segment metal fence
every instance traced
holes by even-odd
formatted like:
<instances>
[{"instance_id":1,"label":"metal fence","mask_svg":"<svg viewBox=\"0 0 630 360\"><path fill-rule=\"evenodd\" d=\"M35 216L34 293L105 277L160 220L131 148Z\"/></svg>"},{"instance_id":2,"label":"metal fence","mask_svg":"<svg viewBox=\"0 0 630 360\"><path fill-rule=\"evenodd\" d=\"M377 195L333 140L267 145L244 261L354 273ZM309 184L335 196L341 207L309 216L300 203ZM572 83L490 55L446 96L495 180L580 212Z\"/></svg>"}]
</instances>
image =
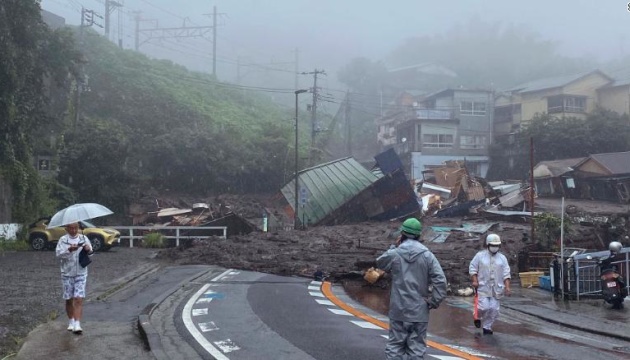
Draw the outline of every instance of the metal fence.
<instances>
[{"instance_id":1,"label":"metal fence","mask_svg":"<svg viewBox=\"0 0 630 360\"><path fill-rule=\"evenodd\" d=\"M574 290L577 300L581 297L601 295L601 287L600 268L596 261L600 258L605 258L609 256L610 251L598 251L600 252L586 253L578 255L572 258L573 264L572 271L567 271L569 288L566 290ZM626 288L630 288L630 284L627 283L630 278L630 248L623 248L617 256L619 259L611 264L617 265L620 274L624 277L626 284Z\"/></svg>"},{"instance_id":2,"label":"metal fence","mask_svg":"<svg viewBox=\"0 0 630 360\"><path fill-rule=\"evenodd\" d=\"M109 226L121 232L120 239L128 239L130 248L134 246L134 240L142 240L143 236L149 233L159 233L168 239L175 239L175 246L180 246L180 239L206 239L214 236L218 236L227 239L227 227L225 226L206 227L188 226L172 226L166 227L144 226Z\"/></svg>"}]
</instances>

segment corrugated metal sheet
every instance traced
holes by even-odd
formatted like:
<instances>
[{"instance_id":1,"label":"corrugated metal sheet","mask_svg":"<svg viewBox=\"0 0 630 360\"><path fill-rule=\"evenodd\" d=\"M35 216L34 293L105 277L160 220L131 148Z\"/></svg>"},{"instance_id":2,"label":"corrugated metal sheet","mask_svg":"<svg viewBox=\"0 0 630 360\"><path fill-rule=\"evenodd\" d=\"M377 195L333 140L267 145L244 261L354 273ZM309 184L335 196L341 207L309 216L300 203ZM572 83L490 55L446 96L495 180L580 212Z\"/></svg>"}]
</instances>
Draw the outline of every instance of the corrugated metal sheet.
<instances>
[{"instance_id":1,"label":"corrugated metal sheet","mask_svg":"<svg viewBox=\"0 0 630 360\"><path fill-rule=\"evenodd\" d=\"M376 181L378 177L352 158L344 158L301 171L298 175L298 188L305 192L308 201L300 201L297 211L300 222L311 224L317 223L328 214L335 210ZM282 193L293 208L296 194L294 179L282 188Z\"/></svg>"}]
</instances>

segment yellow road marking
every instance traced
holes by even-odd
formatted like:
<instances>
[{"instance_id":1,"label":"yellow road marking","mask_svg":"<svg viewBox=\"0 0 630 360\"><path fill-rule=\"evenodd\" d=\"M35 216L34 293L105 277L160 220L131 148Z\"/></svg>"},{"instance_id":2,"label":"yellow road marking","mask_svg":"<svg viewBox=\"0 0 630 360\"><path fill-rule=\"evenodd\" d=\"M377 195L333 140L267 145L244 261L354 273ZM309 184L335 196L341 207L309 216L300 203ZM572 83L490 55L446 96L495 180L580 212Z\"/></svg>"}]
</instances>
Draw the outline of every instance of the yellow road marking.
<instances>
[{"instance_id":1,"label":"yellow road marking","mask_svg":"<svg viewBox=\"0 0 630 360\"><path fill-rule=\"evenodd\" d=\"M325 296L327 298L336 305L346 311L363 320L367 321L384 329L389 330L389 324L365 314L346 304L335 296L332 291L332 286L330 282L327 281L322 284L322 292ZM445 345L429 340L427 340L427 345L450 354L460 357L467 360L483 360L483 359L463 352Z\"/></svg>"}]
</instances>

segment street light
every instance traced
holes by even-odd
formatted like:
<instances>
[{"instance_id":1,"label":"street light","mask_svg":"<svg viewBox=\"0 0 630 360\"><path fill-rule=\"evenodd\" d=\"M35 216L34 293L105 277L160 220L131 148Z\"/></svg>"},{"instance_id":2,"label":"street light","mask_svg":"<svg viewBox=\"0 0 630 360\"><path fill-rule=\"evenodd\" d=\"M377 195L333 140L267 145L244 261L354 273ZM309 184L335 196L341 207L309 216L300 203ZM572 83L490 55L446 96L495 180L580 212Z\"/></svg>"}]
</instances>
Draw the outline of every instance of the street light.
<instances>
[{"instance_id":1,"label":"street light","mask_svg":"<svg viewBox=\"0 0 630 360\"><path fill-rule=\"evenodd\" d=\"M299 170L298 163L298 100L299 94L307 92L309 90L301 89L295 91L295 158L294 195L294 229L298 230L298 168Z\"/></svg>"}]
</instances>

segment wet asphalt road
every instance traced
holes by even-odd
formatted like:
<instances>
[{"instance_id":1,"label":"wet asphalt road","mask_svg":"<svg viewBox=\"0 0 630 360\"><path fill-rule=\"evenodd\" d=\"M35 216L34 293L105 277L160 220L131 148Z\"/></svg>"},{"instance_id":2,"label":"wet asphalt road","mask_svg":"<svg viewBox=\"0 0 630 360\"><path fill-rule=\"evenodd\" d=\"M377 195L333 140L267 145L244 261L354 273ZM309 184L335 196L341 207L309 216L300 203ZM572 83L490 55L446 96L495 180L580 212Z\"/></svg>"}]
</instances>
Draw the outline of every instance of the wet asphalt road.
<instances>
[{"instance_id":1,"label":"wet asphalt road","mask_svg":"<svg viewBox=\"0 0 630 360\"><path fill-rule=\"evenodd\" d=\"M331 312L321 305L313 305L318 298L308 279L282 277L246 272L235 272L212 283L209 278L191 285L179 295L176 311L169 314L176 327L169 342L175 345L177 336L186 338L190 358L214 358L195 341L181 318L186 311L185 306L200 291L213 299L202 305L192 305L188 311L208 308L208 314L192 320L198 328L205 328L202 334L220 356L230 359L272 358L301 359L329 359L333 358L356 359L382 359L385 341L385 330L361 328L342 316L331 316ZM429 339L482 358L519 359L628 359L630 347L628 343L554 325L504 308L494 336L483 336L472 324L470 299L451 297L433 314L429 329ZM363 294L363 301L373 306L383 299L370 299L370 293ZM449 355L434 351L435 358ZM181 357L181 342L175 352ZM167 330L169 326L163 322L162 327Z\"/></svg>"}]
</instances>

